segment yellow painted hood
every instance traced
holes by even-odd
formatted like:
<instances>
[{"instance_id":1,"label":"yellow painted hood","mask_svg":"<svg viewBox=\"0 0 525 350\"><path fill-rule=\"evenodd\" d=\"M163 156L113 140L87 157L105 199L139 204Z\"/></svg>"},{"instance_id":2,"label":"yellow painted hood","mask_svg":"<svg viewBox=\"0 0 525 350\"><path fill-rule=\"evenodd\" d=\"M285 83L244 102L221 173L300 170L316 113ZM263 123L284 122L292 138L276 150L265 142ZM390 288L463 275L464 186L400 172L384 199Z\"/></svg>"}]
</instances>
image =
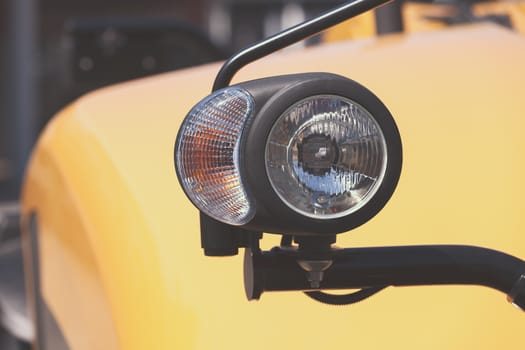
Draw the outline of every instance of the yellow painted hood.
<instances>
[{"instance_id":1,"label":"yellow painted hood","mask_svg":"<svg viewBox=\"0 0 525 350\"><path fill-rule=\"evenodd\" d=\"M23 199L24 212L37 211L41 223L42 293L72 349L334 349L338 348L381 349L523 349L524 314L506 303L504 295L483 287L426 287L390 288L366 301L349 307L330 307L310 300L299 293L266 293L258 303L245 300L242 278L242 258L205 258L200 248L198 214L178 184L173 163L173 147L178 128L187 111L209 92L219 65L210 65L123 84L91 93L67 108L50 123L37 145L27 173ZM338 239L340 246L371 246L417 244L468 244L488 247L525 258L525 103L523 83L525 79L525 37L491 25L477 25L446 31L342 43L274 55L248 66L235 78L239 81L273 75L324 70L350 77L373 91L389 107L400 129L404 147L404 165L399 186L386 208L367 224Z\"/></svg>"}]
</instances>

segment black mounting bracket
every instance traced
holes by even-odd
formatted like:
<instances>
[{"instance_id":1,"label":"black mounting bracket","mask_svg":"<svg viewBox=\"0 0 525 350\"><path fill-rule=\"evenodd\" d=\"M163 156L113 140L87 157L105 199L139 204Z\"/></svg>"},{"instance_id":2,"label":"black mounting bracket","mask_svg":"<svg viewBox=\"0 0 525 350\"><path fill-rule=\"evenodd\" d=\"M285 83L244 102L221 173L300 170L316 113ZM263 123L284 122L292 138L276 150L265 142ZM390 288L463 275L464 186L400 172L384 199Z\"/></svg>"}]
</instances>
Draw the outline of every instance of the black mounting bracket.
<instances>
[{"instance_id":1,"label":"black mounting bracket","mask_svg":"<svg viewBox=\"0 0 525 350\"><path fill-rule=\"evenodd\" d=\"M247 298L251 300L260 298L263 292L276 291L310 291L339 289L374 288L382 289L386 286L447 285L453 284L462 285L483 285L500 291L508 295L509 301L525 310L525 261L498 251L472 246L450 245L433 245L429 246L408 246L367 248L331 249L329 253L325 251L317 260L312 254L305 255L301 248L289 247L276 247L268 251L262 251L255 247L245 249L244 265L245 287ZM305 258L308 262L305 267Z\"/></svg>"}]
</instances>

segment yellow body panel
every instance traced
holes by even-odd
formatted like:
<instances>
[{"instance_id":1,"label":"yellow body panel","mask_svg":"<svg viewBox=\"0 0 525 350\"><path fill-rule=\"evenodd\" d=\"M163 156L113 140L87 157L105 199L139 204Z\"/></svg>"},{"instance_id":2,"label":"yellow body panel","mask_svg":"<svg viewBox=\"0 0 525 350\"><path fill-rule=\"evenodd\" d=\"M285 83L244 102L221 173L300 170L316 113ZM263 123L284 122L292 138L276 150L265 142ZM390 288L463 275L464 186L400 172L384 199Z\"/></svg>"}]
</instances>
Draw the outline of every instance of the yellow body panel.
<instances>
[{"instance_id":1,"label":"yellow body panel","mask_svg":"<svg viewBox=\"0 0 525 350\"><path fill-rule=\"evenodd\" d=\"M435 18L454 16L457 11L457 7L449 4L436 2L428 3L406 2L402 4L403 27L404 32L411 33L440 30L448 27L444 22L435 20ZM355 17L329 29L323 35L323 41L328 42L332 42L351 39L371 37L376 34L376 25L374 11L369 11L359 16ZM511 0L509 1L490 1L473 4L472 9L473 16L483 16L494 15L507 16L512 27L516 32L525 33L525 2L522 0Z\"/></svg>"},{"instance_id":2,"label":"yellow body panel","mask_svg":"<svg viewBox=\"0 0 525 350\"><path fill-rule=\"evenodd\" d=\"M73 350L114 349L333 349L340 348L373 349L523 349L524 314L507 303L503 294L486 288L459 286L390 288L364 302L348 307L331 307L313 301L298 293L266 293L258 303L245 301L242 277L242 256L230 258L205 258L200 248L198 213L186 198L178 184L173 165L173 144L181 121L191 107L208 94L219 65L211 65L137 81L97 91L72 104L51 122L37 145L28 169L23 198L24 213L39 213L42 294ZM387 105L398 123L404 146L404 166L399 186L390 202L374 219L351 233L339 236L339 246L370 246L420 244L468 244L488 247L525 258L525 161L525 101L522 90L525 79L525 38L492 25L477 25L448 31L335 44L271 56L242 70L235 80L239 81L273 75L313 71L327 71L348 76L373 90ZM270 236L262 243L267 247L278 242Z\"/></svg>"}]
</instances>

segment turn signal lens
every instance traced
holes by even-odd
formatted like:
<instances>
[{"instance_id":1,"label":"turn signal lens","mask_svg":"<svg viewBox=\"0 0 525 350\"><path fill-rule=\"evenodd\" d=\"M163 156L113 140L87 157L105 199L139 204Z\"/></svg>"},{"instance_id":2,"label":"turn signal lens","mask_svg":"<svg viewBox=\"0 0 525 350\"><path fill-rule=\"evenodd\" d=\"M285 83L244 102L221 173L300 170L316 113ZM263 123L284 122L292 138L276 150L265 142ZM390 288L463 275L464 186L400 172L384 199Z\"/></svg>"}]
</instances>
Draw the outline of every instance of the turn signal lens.
<instances>
[{"instance_id":1,"label":"turn signal lens","mask_svg":"<svg viewBox=\"0 0 525 350\"><path fill-rule=\"evenodd\" d=\"M195 205L207 215L217 220L233 225L242 225L249 221L254 215L253 205L245 189L240 170L242 161L240 153L240 145L243 132L246 122L253 112L254 104L253 97L247 92L240 88L226 88L211 95L198 104L189 112L180 129L176 145L176 158L177 172L181 183L187 195Z\"/></svg>"},{"instance_id":2,"label":"turn signal lens","mask_svg":"<svg viewBox=\"0 0 525 350\"><path fill-rule=\"evenodd\" d=\"M361 106L349 99L333 95L317 95L302 100L294 104L279 117L270 132L266 146L266 168L271 185L284 203L298 213L316 219L333 219L348 215L356 211L364 205L374 196L382 181L386 170L387 156L386 142L379 126L370 113Z\"/></svg>"}]
</instances>

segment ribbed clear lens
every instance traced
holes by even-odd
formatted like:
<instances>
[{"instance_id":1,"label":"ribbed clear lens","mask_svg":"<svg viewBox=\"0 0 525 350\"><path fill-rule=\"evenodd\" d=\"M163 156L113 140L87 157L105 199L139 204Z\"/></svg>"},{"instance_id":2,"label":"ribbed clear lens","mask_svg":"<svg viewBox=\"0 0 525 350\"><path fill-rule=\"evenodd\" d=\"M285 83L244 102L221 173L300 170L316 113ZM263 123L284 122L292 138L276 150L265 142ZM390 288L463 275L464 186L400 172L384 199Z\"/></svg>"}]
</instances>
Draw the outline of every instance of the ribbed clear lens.
<instances>
[{"instance_id":1,"label":"ribbed clear lens","mask_svg":"<svg viewBox=\"0 0 525 350\"><path fill-rule=\"evenodd\" d=\"M244 188L240 171L240 143L243 129L248 117L252 114L254 104L252 96L244 90L237 88L226 88L215 93L202 101L192 109L184 121L176 147L176 158L177 170L183 187L194 204L207 215L219 221L234 225L241 225L249 221L254 215L253 206Z\"/></svg>"},{"instance_id":2,"label":"ribbed clear lens","mask_svg":"<svg viewBox=\"0 0 525 350\"><path fill-rule=\"evenodd\" d=\"M386 142L378 124L364 108L351 100L337 96L321 95L307 98L295 104L279 117L272 129L268 138L266 148L266 168L271 184L283 201L292 209L306 216L319 219L331 219L345 216L358 210L374 195L383 179L386 167Z\"/></svg>"}]
</instances>

